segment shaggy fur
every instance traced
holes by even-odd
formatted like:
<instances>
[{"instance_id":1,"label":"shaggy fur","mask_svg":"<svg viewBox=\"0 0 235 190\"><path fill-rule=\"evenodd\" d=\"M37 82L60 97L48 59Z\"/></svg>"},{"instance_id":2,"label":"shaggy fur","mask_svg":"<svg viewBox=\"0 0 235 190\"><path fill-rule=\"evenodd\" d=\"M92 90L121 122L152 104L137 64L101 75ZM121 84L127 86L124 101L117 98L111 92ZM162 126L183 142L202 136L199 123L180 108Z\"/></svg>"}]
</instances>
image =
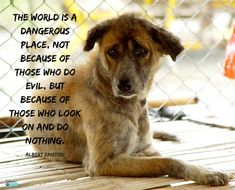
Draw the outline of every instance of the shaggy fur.
<instances>
[{"instance_id":1,"label":"shaggy fur","mask_svg":"<svg viewBox=\"0 0 235 190\"><path fill-rule=\"evenodd\" d=\"M147 113L146 100L147 94L152 84L154 75L159 67L159 59L163 54L170 55L174 61L183 48L178 39L170 33L163 29L158 27L143 19L140 19L132 15L122 15L122 16L102 22L91 29L88 34L84 49L86 51L92 50L96 41L99 46L98 54L97 52L88 63L77 65L75 76L60 78L59 81L65 81L65 86L63 90L57 90L35 91L33 95L57 95L58 98L65 95L70 95L70 100L68 104L44 104L38 105L32 104L31 108L37 110L68 110L81 109L80 113L81 117L41 117L25 118L26 123L35 124L35 127L38 123L69 124L68 131L59 130L45 131L33 130L28 132L28 136L33 137L39 136L46 137L62 137L65 143L61 145L41 145L35 144L36 150L40 152L62 152L65 157L56 157L50 159L73 162L82 162L85 166L86 171L89 175L96 176L104 175L125 176L156 176L167 175L175 177L190 179L202 184L217 185L226 185L230 180L231 176L228 174L188 163L174 158L161 156L152 146L152 133L150 129Z\"/></svg>"}]
</instances>

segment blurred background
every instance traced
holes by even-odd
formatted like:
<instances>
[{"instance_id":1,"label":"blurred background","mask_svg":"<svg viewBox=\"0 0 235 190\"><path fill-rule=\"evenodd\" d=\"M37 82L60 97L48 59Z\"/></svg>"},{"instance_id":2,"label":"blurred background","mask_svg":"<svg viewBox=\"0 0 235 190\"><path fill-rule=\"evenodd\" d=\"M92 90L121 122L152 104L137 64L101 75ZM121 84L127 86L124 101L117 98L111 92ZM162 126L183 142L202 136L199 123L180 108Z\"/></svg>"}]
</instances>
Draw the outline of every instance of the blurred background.
<instances>
[{"instance_id":1,"label":"blurred background","mask_svg":"<svg viewBox=\"0 0 235 190\"><path fill-rule=\"evenodd\" d=\"M224 74L224 69L226 49L227 44L232 35L234 22L235 8L235 0L229 0L129 0L91 0L1 0L0 5L0 117L9 117L9 109L22 109L19 100L20 96L26 93L25 85L29 77L16 77L14 69L16 68L61 67L60 63L51 63L47 65L40 65L33 63L20 63L20 56L23 54L71 54L71 61L67 64L77 64L86 62L87 56L82 50L87 31L96 24L106 19L114 17L123 13L130 12L138 13L142 17L170 31L180 38L185 48L184 52L179 57L175 63L168 57L161 58L162 65L156 76L155 83L149 95L149 100L159 100L163 102L157 109L161 109L168 100L174 101L178 99L191 98L197 97L200 101L196 104L191 104L190 100L183 105L172 108L184 112L186 116L183 118L214 125L224 126L235 129L235 79L227 78ZM48 22L42 21L35 22L27 21L14 21L12 15L16 13L24 14L39 13L61 14L65 13L77 15L77 21L70 21L62 22L61 20ZM45 40L49 42L53 41L70 40L69 49L32 49L19 48L22 40L31 42L34 41ZM21 35L20 31L22 27L67 27L71 28L69 35L57 35L53 36L47 35ZM16 124L9 123L4 120L0 120L0 138L12 137L22 135L21 128Z\"/></svg>"}]
</instances>

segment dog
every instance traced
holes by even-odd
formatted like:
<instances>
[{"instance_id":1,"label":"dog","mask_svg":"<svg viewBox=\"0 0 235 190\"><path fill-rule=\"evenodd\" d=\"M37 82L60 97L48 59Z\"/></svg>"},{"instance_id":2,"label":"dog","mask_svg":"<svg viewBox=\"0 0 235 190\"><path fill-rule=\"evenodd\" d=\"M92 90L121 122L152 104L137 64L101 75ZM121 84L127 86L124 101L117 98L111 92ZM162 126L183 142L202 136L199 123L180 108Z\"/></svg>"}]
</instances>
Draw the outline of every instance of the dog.
<instances>
[{"instance_id":1,"label":"dog","mask_svg":"<svg viewBox=\"0 0 235 190\"><path fill-rule=\"evenodd\" d=\"M84 51L91 51L97 42L99 49L86 64L77 64L76 75L59 78L65 82L63 90L52 90L34 91L33 94L38 96L55 95L59 97L70 95L70 99L68 103L43 104L31 104L31 109L37 110L69 110L80 109L80 117L37 117L39 116L25 118L25 123L33 125L50 123L57 124L68 125L68 130L28 130L27 135L32 138L35 137L61 137L64 143L58 144L34 144L35 149L39 152L61 152L65 156L59 157L52 157L50 159L84 164L85 170L90 176L125 176L134 177L167 175L178 178L184 178L196 181L197 183L216 186L228 184L232 176L224 172L209 169L180 160L174 158L161 156L159 152L155 150L152 144L153 136L150 128L147 111L146 98L153 82L154 76L160 65L159 60L163 55L169 55L174 62L177 56L182 52L183 48L178 38L164 29L154 25L148 21L140 18L132 14L125 14L118 17L101 22L89 30L87 38L85 42Z\"/></svg>"}]
</instances>

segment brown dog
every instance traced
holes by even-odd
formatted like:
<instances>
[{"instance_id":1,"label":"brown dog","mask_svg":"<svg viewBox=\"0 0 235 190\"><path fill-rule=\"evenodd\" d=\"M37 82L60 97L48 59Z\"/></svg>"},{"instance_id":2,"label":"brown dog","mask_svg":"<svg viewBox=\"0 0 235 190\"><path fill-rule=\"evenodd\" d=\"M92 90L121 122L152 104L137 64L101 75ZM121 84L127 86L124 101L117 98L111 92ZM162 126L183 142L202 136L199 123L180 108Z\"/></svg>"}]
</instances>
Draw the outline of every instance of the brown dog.
<instances>
[{"instance_id":1,"label":"brown dog","mask_svg":"<svg viewBox=\"0 0 235 190\"><path fill-rule=\"evenodd\" d=\"M103 22L97 25L89 31L84 50L88 51L92 49L97 41L99 45L98 54L93 57L87 64L80 64L76 69L76 74L71 77L65 77L59 80L65 81L65 85L63 90L53 90L37 92L33 95L56 95L59 97L67 95L71 96L69 103L65 104L60 103L50 104L31 105L32 109L39 110L70 110L81 109L80 117L38 117L26 118L25 122L29 124L36 125L45 123L60 124L68 124L68 130L32 130L27 133L31 137L42 137L46 138L59 137L63 138L64 144L59 144L53 143L49 145L45 143L40 144L34 144L38 152L62 152L64 157L56 157L52 159L74 162L83 162L88 173L93 176L105 175L124 176L156 176L167 175L175 177L192 179L201 184L218 185L226 185L230 180L231 176L225 173L208 169L169 157L162 157L152 146L152 134L150 128L147 114L146 99L147 94L152 84L154 75L159 66L159 58L164 54L169 54L174 61L183 48L178 39L170 33L163 29L153 25L149 22L143 19L139 19L132 15L122 15L120 17Z\"/></svg>"}]
</instances>

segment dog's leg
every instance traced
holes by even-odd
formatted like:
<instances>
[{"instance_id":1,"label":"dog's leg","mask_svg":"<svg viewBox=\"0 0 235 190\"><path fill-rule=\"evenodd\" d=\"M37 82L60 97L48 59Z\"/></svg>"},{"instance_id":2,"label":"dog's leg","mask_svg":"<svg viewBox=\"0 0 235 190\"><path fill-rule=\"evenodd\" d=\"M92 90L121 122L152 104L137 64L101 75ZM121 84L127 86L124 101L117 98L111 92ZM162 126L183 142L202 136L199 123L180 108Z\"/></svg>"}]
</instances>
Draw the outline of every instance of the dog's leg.
<instances>
[{"instance_id":1,"label":"dog's leg","mask_svg":"<svg viewBox=\"0 0 235 190\"><path fill-rule=\"evenodd\" d=\"M168 175L174 177L190 179L202 184L215 185L226 185L230 180L231 176L223 172L207 169L201 166L194 165L177 159L167 157L155 156L135 156L131 155L141 146L138 143L140 137L144 143L144 137L138 135L135 125L129 120L117 120L117 118L122 118L120 115L113 113L107 116L108 120L101 119L101 114L99 118L95 116L93 117L95 124L90 120L85 129L87 141L87 149L88 151L84 162L87 172L91 175L100 176L98 175L115 176L130 176L134 177L147 176L157 176ZM149 134L146 127L146 132L144 133ZM152 147L150 143L148 147Z\"/></svg>"},{"instance_id":2,"label":"dog's leg","mask_svg":"<svg viewBox=\"0 0 235 190\"><path fill-rule=\"evenodd\" d=\"M119 176L142 177L146 177L168 175L172 177L183 178L193 180L201 184L211 185L216 186L221 185L225 185L231 180L232 176L223 172L217 171L211 169L207 169L201 166L194 165L187 162L172 158L168 157L154 156L146 157L148 156L136 156L130 155L126 153L127 140L125 138L128 138L128 134L126 137L122 136L128 133L123 133L119 132L118 134L117 128L111 129L116 133L115 139L109 135L110 131L108 129L104 136L98 135L99 131L93 128L93 132L92 136L91 133L87 134L88 140L88 153L84 162L86 170L90 175L99 176Z\"/></svg>"},{"instance_id":3,"label":"dog's leg","mask_svg":"<svg viewBox=\"0 0 235 190\"><path fill-rule=\"evenodd\" d=\"M222 172L216 171L210 169L206 169L200 166L193 165L183 161L171 158L165 157L144 157L130 156L125 154L121 154L112 159L107 159L105 163L100 164L96 171L95 170L95 175L102 175L125 176L130 176L134 177L145 176L157 176L168 175L172 177L183 178L193 180L201 184L212 185L212 186L225 185L229 182L232 176Z\"/></svg>"}]
</instances>

